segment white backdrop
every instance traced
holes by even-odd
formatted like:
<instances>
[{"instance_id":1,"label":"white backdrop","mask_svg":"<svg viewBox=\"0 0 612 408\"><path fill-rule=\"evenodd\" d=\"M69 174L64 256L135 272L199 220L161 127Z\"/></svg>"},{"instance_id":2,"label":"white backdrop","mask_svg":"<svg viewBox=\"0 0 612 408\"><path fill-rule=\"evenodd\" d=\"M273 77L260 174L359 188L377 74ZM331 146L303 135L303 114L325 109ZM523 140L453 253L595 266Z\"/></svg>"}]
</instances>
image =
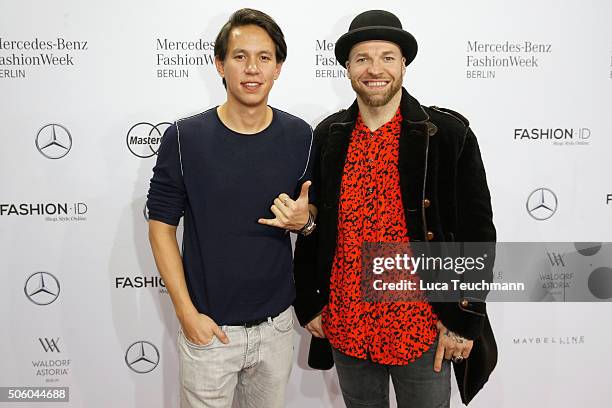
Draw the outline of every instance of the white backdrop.
<instances>
[{"instance_id":1,"label":"white backdrop","mask_svg":"<svg viewBox=\"0 0 612 408\"><path fill-rule=\"evenodd\" d=\"M492 195L495 220L500 241L612 241L612 188L610 175L612 84L612 3L604 0L582 1L394 1L335 3L317 0L307 3L256 0L248 3L228 0L219 3L191 0L75 1L3 0L0 4L0 110L4 128L0 153L0 271L0 314L2 321L0 386L70 386L70 407L178 407L176 338L177 324L169 297L159 283L147 239L147 226L143 211L156 146L137 144L138 138L160 135L168 122L221 103L226 95L212 64L212 45L218 30L234 10L248 6L270 13L285 31L289 55L269 100L272 105L302 117L314 126L324 116L351 103L354 95L341 67L326 64L333 56L333 44L356 14L372 7L395 12L419 41L420 52L407 71L404 85L424 104L454 108L469 118L480 141ZM473 407L608 407L612 398L610 383L610 303L525 304L491 304L489 308L500 351L499 365L487 385L474 401ZM308 339L297 326L296 361L288 389L287 407L343 407L335 373L314 371L306 367ZM529 195L539 188L556 204L553 216L527 212ZM548 128L572 136L559 139L520 138L524 134L544 133ZM137 358L141 343L150 360L128 365ZM183 50L170 49L176 42L192 42ZM611 266L604 261L593 254L594 266ZM461 406L455 387L451 405ZM178 55L180 65L166 65Z\"/></svg>"}]
</instances>

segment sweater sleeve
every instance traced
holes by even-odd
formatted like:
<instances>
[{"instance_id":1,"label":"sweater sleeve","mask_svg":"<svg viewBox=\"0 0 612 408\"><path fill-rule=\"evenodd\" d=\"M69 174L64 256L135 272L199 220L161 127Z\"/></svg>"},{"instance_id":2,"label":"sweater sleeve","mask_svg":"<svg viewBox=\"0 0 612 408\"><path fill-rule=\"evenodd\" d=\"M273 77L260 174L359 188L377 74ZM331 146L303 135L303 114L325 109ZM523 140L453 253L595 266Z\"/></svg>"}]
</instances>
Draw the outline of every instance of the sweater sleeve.
<instances>
[{"instance_id":1,"label":"sweater sleeve","mask_svg":"<svg viewBox=\"0 0 612 408\"><path fill-rule=\"evenodd\" d=\"M153 176L150 181L147 205L149 212L149 219L160 221L170 225L177 226L184 213L186 196L182 168L178 124L175 122L172 126L168 127L163 136L160 145L156 164L153 170Z\"/></svg>"},{"instance_id":2,"label":"sweater sleeve","mask_svg":"<svg viewBox=\"0 0 612 408\"><path fill-rule=\"evenodd\" d=\"M307 154L305 154L304 169L302 174L298 181L294 194L295 198L299 196L303 183L307 181L313 182L309 189L309 203L316 206L317 192L317 186L314 185L313 177L314 165L316 159L314 145L313 141L314 137L312 128L308 125L306 125L303 131L306 150Z\"/></svg>"}]
</instances>

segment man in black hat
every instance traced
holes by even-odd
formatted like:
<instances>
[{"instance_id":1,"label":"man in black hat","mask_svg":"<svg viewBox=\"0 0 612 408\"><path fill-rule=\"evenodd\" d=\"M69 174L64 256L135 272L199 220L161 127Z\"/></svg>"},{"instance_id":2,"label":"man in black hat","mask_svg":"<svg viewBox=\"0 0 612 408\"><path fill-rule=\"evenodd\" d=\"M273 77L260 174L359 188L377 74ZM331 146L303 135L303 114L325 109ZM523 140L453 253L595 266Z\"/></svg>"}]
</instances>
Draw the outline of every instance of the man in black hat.
<instances>
[{"instance_id":1,"label":"man in black hat","mask_svg":"<svg viewBox=\"0 0 612 408\"><path fill-rule=\"evenodd\" d=\"M464 297L455 302L365 302L361 294L362 244L368 242L405 242L428 241L495 242L496 234L484 168L476 138L464 116L450 110L423 106L401 86L406 68L417 55L417 43L413 36L404 29L395 14L380 10L370 10L355 17L347 33L340 37L335 46L336 58L345 68L357 97L350 107L328 117L317 126L314 134L315 164L312 188L317 198L317 232L307 237L298 237L293 268L298 295L294 305L299 321L313 336L308 363L315 368L330 368L335 362L346 407L389 407L389 376L393 382L399 407L448 407L450 399L450 359L454 364L462 400L467 404L486 382L496 363L497 351L483 300Z\"/></svg>"}]
</instances>

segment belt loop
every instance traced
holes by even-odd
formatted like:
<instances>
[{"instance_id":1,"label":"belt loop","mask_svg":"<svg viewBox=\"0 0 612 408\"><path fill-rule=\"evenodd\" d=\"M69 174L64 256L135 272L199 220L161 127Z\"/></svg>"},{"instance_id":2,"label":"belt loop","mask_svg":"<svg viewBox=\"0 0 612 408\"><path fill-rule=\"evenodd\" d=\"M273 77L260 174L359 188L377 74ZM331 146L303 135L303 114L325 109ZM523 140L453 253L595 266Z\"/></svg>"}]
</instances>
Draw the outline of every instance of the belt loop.
<instances>
[{"instance_id":1,"label":"belt loop","mask_svg":"<svg viewBox=\"0 0 612 408\"><path fill-rule=\"evenodd\" d=\"M267 320L268 324L272 324L273 319L272 317L268 317Z\"/></svg>"}]
</instances>

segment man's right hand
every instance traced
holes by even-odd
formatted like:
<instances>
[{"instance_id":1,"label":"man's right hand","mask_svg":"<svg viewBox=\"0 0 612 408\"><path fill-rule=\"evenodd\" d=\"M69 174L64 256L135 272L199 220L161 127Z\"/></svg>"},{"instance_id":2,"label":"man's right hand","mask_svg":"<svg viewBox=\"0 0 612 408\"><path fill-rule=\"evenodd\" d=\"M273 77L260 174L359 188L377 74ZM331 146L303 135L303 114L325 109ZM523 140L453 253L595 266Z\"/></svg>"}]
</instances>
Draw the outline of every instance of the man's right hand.
<instances>
[{"instance_id":1,"label":"man's right hand","mask_svg":"<svg viewBox=\"0 0 612 408\"><path fill-rule=\"evenodd\" d=\"M199 345L204 345L211 344L214 335L224 344L228 344L229 340L226 335L216 323L209 316L196 312L192 312L179 319L185 336L190 342Z\"/></svg>"},{"instance_id":2,"label":"man's right hand","mask_svg":"<svg viewBox=\"0 0 612 408\"><path fill-rule=\"evenodd\" d=\"M322 327L322 319L321 314L319 314L305 326L305 329L311 333L314 337L322 338L326 337Z\"/></svg>"}]
</instances>

